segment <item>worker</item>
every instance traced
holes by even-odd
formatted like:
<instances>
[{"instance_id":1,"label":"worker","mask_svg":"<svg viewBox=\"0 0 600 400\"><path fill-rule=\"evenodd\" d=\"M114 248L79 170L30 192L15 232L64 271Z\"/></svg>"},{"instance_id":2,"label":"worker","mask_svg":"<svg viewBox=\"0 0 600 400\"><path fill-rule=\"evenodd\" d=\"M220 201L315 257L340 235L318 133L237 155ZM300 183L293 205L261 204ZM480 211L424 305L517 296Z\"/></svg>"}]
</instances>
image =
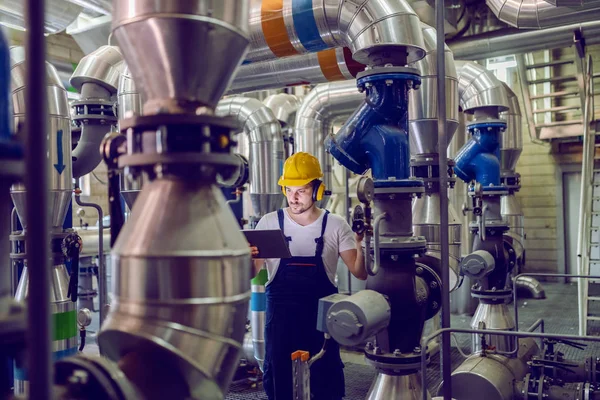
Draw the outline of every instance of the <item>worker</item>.
<instances>
[{"instance_id":1,"label":"worker","mask_svg":"<svg viewBox=\"0 0 600 400\"><path fill-rule=\"evenodd\" d=\"M323 175L318 160L308 153L300 152L289 157L284 163L282 175L278 182L288 201L288 207L265 215L257 224L256 229L282 229L292 257L285 259L260 259L260 249L250 245L257 272L266 265L268 273L265 335L266 349L263 384L269 400L292 400L293 386L291 353L298 350L308 351L312 357L319 352L324 344L324 334L316 329L319 299L337 292L335 278L339 256L354 276L361 280L367 279L361 246L362 235L355 235L346 221L342 218L318 207L317 202L323 198L325 186L320 179ZM333 339L328 339L325 355L311 365L311 392L314 400L341 400L345 393L343 368L338 345Z\"/></svg>"}]
</instances>

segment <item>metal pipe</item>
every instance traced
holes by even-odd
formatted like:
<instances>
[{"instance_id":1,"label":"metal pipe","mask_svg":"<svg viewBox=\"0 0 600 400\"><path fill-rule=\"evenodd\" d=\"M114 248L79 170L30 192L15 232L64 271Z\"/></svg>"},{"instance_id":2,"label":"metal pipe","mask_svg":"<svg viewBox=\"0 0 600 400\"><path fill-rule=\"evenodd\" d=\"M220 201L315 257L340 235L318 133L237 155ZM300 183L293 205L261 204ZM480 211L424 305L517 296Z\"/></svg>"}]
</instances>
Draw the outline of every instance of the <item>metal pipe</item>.
<instances>
[{"instance_id":1,"label":"metal pipe","mask_svg":"<svg viewBox=\"0 0 600 400\"><path fill-rule=\"evenodd\" d=\"M589 336L565 335L546 333L507 331L498 330L493 332L493 335L522 338L531 337L541 339L572 340L570 341L583 341L600 342L600 336ZM487 330L455 328L444 328L432 333L426 337L422 338L421 343L421 348L426 348L428 344L437 337L446 333L461 333L485 335L491 333ZM426 382L427 356L427 352L423 351L421 355L421 378ZM450 381L451 376L450 371L442 370L442 382L445 387ZM423 386L422 399L429 400L426 386Z\"/></svg>"},{"instance_id":2,"label":"metal pipe","mask_svg":"<svg viewBox=\"0 0 600 400\"><path fill-rule=\"evenodd\" d=\"M379 214L375 217L374 222L373 236L374 238L374 250L373 248L375 259L373 268L369 262L368 264L367 271L369 275L374 276L378 273L380 266L381 261L380 258L380 254L379 249L380 251L379 238L380 224L382 219L387 219L387 213L383 213Z\"/></svg>"},{"instance_id":3,"label":"metal pipe","mask_svg":"<svg viewBox=\"0 0 600 400\"><path fill-rule=\"evenodd\" d=\"M371 65L383 65L390 62L395 52L389 52L390 48L401 47L405 48L409 63L416 61L424 56L418 16L405 0L366 0L357 4L353 2L331 2L293 1L275 2L264 0L255 0L251 2L250 23L251 46L245 59L252 62L323 50L329 48L341 46L350 47L354 60Z\"/></svg>"},{"instance_id":4,"label":"metal pipe","mask_svg":"<svg viewBox=\"0 0 600 400\"><path fill-rule=\"evenodd\" d=\"M288 57L272 60L246 64L238 68L234 79L227 90L227 94L232 94L300 85L321 83L332 81L354 79L358 73L365 69L365 65L357 62L353 59L351 51L347 48L338 47L338 48L325 50L320 52Z\"/></svg>"},{"instance_id":5,"label":"metal pipe","mask_svg":"<svg viewBox=\"0 0 600 400\"><path fill-rule=\"evenodd\" d=\"M103 244L104 227L103 224L103 211L101 206L95 203L82 201L80 197L81 193L79 190L81 177L75 191L75 200L78 205L82 207L90 207L96 209L99 221L98 236L98 250L99 254L98 259L98 269L99 291L99 326L101 327L106 315L106 306L108 305L107 272L106 268Z\"/></svg>"},{"instance_id":6,"label":"metal pipe","mask_svg":"<svg viewBox=\"0 0 600 400\"><path fill-rule=\"evenodd\" d=\"M445 7L444 0L436 0L435 11L436 15L437 63L437 93L438 127L439 171L446 171L448 162L447 157L448 137L446 116L446 78L445 37ZM449 284L450 280L449 251L449 233L448 198L445 192L448 185L448 177L446 173L439 173L441 194L440 199L440 243L443 290L442 291L442 328L450 328L450 297ZM444 334L442 338L442 349L441 360L443 371L449 374L451 370L451 339L450 334ZM446 384L443 389L444 400L451 400L451 384Z\"/></svg>"},{"instance_id":7,"label":"metal pipe","mask_svg":"<svg viewBox=\"0 0 600 400\"><path fill-rule=\"evenodd\" d=\"M68 25L75 21L82 10L80 6L71 1L59 0L45 0L46 5L43 17L43 25L46 34L55 34L65 30ZM22 30L29 29L26 12L26 3L22 0L3 0L2 5L2 21L4 25Z\"/></svg>"},{"instance_id":8,"label":"metal pipe","mask_svg":"<svg viewBox=\"0 0 600 400\"><path fill-rule=\"evenodd\" d=\"M568 47L572 45L574 32L579 32L588 46L600 43L600 21L588 22L538 30L523 31L514 28L497 30L478 35L470 36L448 42L449 47L453 51L455 59L470 60L497 57L507 55L532 52L544 49Z\"/></svg>"},{"instance_id":9,"label":"metal pipe","mask_svg":"<svg viewBox=\"0 0 600 400\"><path fill-rule=\"evenodd\" d=\"M545 323L543 318L538 318L528 329L527 327L526 332L534 332L539 326L540 328L540 332L543 333L545 332Z\"/></svg>"},{"instance_id":10,"label":"metal pipe","mask_svg":"<svg viewBox=\"0 0 600 400\"><path fill-rule=\"evenodd\" d=\"M518 1L498 0L486 0L487 5L500 20L512 26L522 29L539 29L596 20L600 17L600 1L594 0L588 1L581 7L574 8L568 7L558 7L549 3L544 0L522 0Z\"/></svg>"},{"instance_id":11,"label":"metal pipe","mask_svg":"<svg viewBox=\"0 0 600 400\"><path fill-rule=\"evenodd\" d=\"M27 252L30 292L27 300L28 310L27 314L28 328L29 397L33 399L51 399L52 378L51 357L52 350L50 294L50 249L48 201L49 195L47 151L47 128L48 114L46 92L46 71L44 25L45 3L38 0L27 0L25 4L25 20L27 28L25 48L26 54L26 78L25 95L26 101L25 116L26 121L25 150L26 212L29 219L36 222L29 227L27 235L29 248L36 250Z\"/></svg>"},{"instance_id":12,"label":"metal pipe","mask_svg":"<svg viewBox=\"0 0 600 400\"><path fill-rule=\"evenodd\" d=\"M281 188L278 184L278 180L281 175L281 170L284 160L284 149L283 136L280 123L269 108L257 99L242 97L235 97L222 100L218 104L214 113L219 116L231 116L236 118L250 142L248 155L244 154L250 162L250 186L249 191L255 216L260 217L281 207L283 196Z\"/></svg>"}]
</instances>

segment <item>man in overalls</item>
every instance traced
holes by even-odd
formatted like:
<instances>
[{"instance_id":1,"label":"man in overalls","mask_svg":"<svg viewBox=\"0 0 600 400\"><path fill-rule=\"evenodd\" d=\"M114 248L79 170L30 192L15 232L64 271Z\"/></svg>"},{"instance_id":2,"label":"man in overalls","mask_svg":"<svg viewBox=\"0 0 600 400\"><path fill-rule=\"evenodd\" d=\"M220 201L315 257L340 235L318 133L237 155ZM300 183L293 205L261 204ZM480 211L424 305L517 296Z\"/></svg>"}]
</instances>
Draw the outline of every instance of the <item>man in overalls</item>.
<instances>
[{"instance_id":1,"label":"man in overalls","mask_svg":"<svg viewBox=\"0 0 600 400\"><path fill-rule=\"evenodd\" d=\"M292 258L286 259L260 259L260 249L253 247L252 252L257 270L266 266L269 278L266 288L267 301L265 334L266 350L264 365L264 388L270 400L291 400L293 391L291 353L297 350L309 351L312 357L320 351L324 343L324 334L316 330L318 299L337 292L335 281L338 260L340 256L354 277L363 280L367 278L361 247L362 236L355 235L346 221L342 218L316 206L316 202L322 199L325 187L320 179L323 175L318 160L308 153L300 152L288 157L283 168L283 173L278 182L287 198L289 207L266 215L260 221L255 229L281 229L286 237ZM324 356L311 365L311 392L314 400L340 400L344 395L344 375L338 344L330 338Z\"/></svg>"}]
</instances>

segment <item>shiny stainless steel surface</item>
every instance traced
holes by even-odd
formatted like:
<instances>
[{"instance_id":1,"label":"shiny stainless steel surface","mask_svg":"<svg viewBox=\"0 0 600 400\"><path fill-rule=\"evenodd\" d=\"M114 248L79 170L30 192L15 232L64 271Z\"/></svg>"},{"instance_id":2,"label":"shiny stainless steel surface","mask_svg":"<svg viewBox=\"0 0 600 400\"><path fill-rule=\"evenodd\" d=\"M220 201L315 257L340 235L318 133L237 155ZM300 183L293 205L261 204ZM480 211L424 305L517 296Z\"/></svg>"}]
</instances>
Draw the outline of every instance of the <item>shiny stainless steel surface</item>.
<instances>
[{"instance_id":1,"label":"shiny stainless steel surface","mask_svg":"<svg viewBox=\"0 0 600 400\"><path fill-rule=\"evenodd\" d=\"M489 304L480 301L480 302L470 324L471 328L476 329L480 329L479 324L481 322L485 323L485 329L490 331L499 330L515 330L515 325L514 320L507 305L503 303L501 304ZM493 346L500 351L509 352L515 349L515 337L492 335L486 335L486 341L488 346ZM472 337L472 352L481 351L481 337L475 333Z\"/></svg>"},{"instance_id":2,"label":"shiny stainless steel surface","mask_svg":"<svg viewBox=\"0 0 600 400\"><path fill-rule=\"evenodd\" d=\"M527 363L535 356L539 354L540 350L533 338L519 339L519 350L516 358L510 358L499 355L488 355L484 357L473 355L463 362L452 374L451 378L454 397L458 399L473 400L511 400L515 398L513 391L513 382L522 380L529 371Z\"/></svg>"},{"instance_id":3,"label":"shiny stainless steel surface","mask_svg":"<svg viewBox=\"0 0 600 400\"><path fill-rule=\"evenodd\" d=\"M197 399L222 399L236 368L241 353L250 293L250 257L247 243L220 190L202 177L192 180L166 176L145 185L134 206L130 218L121 231L112 253L114 288L111 310L98 336L98 343L109 359L118 360L137 359L147 357L166 366L173 379L184 380L185 396Z\"/></svg>"},{"instance_id":4,"label":"shiny stainless steel surface","mask_svg":"<svg viewBox=\"0 0 600 400\"><path fill-rule=\"evenodd\" d=\"M473 62L456 61L456 67L459 80L459 103L462 111L466 113L473 113L476 109L486 107L497 107L499 112L508 110L510 106L508 99L508 95L502 82L496 78L492 72Z\"/></svg>"},{"instance_id":5,"label":"shiny stainless steel surface","mask_svg":"<svg viewBox=\"0 0 600 400\"><path fill-rule=\"evenodd\" d=\"M326 52L334 51L338 67L342 76L336 79L354 79L355 75L365 68L355 65L347 65L344 47L339 47L317 53L312 53L246 64L241 66L236 70L234 78L226 93L232 94L300 85L310 83L314 84L326 82L330 80L324 73L321 65L320 58Z\"/></svg>"},{"instance_id":6,"label":"shiny stainless steel surface","mask_svg":"<svg viewBox=\"0 0 600 400\"><path fill-rule=\"evenodd\" d=\"M95 83L104 87L113 94L117 92L120 77L124 67L123 57L118 47L109 45L100 47L100 48L86 56L78 63L76 68L71 77L70 82L73 87L80 91L84 83Z\"/></svg>"},{"instance_id":7,"label":"shiny stainless steel surface","mask_svg":"<svg viewBox=\"0 0 600 400\"><path fill-rule=\"evenodd\" d=\"M271 109L275 117L279 120L283 127L292 126L293 128L297 112L301 105L301 99L297 96L285 93L279 93L268 96L263 102L264 105Z\"/></svg>"},{"instance_id":8,"label":"shiny stainless steel surface","mask_svg":"<svg viewBox=\"0 0 600 400\"><path fill-rule=\"evenodd\" d=\"M503 84L508 95L509 109L510 110L500 113L500 119L505 120L507 124L507 129L501 134L501 146L500 150L501 156L501 170L507 170L514 171L523 148L522 129L521 113L518 99L515 93L504 83Z\"/></svg>"},{"instance_id":9,"label":"shiny stainless steel surface","mask_svg":"<svg viewBox=\"0 0 600 400\"><path fill-rule=\"evenodd\" d=\"M331 47L345 46L351 49L354 57L357 61L367 64L374 62L379 52L386 49L401 47L407 50L409 63L416 61L424 56L423 45L418 16L405 0L368 0L358 3L333 0L313 2L312 14L324 46ZM263 0L253 0L250 15L251 46L246 59L252 61L268 60L277 57L267 43L263 31L262 22L265 15L269 18L278 18L276 12L281 12L288 36L276 41L284 43L289 40L294 50L289 50L287 55L309 52L299 40L295 24L291 0L283 1L283 9L263 12Z\"/></svg>"},{"instance_id":10,"label":"shiny stainless steel surface","mask_svg":"<svg viewBox=\"0 0 600 400\"><path fill-rule=\"evenodd\" d=\"M257 99L242 97L235 97L221 100L216 107L215 114L219 116L230 116L236 119L242 128L244 133L249 139L250 186L249 190L255 217L261 217L267 213L277 210L281 206L283 195L281 188L277 182L281 175L284 158L284 146L281 125L270 109Z\"/></svg>"},{"instance_id":11,"label":"shiny stainless steel surface","mask_svg":"<svg viewBox=\"0 0 600 400\"><path fill-rule=\"evenodd\" d=\"M545 299L545 291L543 287L539 281L532 277L524 276L517 279L517 288L527 290L532 298L537 299Z\"/></svg>"},{"instance_id":12,"label":"shiny stainless steel surface","mask_svg":"<svg viewBox=\"0 0 600 400\"><path fill-rule=\"evenodd\" d=\"M510 194L501 197L501 212L503 219L507 223L510 228L510 232L512 232L517 235L520 239L524 241L525 234L524 229L524 216L518 200L514 194Z\"/></svg>"},{"instance_id":13,"label":"shiny stainless steel surface","mask_svg":"<svg viewBox=\"0 0 600 400\"><path fill-rule=\"evenodd\" d=\"M375 380L374 380L366 398L368 400L422 400L422 384L420 374L418 373L407 375L390 375L379 372ZM427 398L431 398L428 393Z\"/></svg>"},{"instance_id":14,"label":"shiny stainless steel surface","mask_svg":"<svg viewBox=\"0 0 600 400\"><path fill-rule=\"evenodd\" d=\"M600 2L596 0L586 1L586 3L580 7L576 7L564 6L558 7L544 0L519 0L515 1L501 0L486 0L487 5L500 20L512 26L522 29L539 29L596 20L600 17Z\"/></svg>"},{"instance_id":15,"label":"shiny stainless steel surface","mask_svg":"<svg viewBox=\"0 0 600 400\"><path fill-rule=\"evenodd\" d=\"M254 353L254 346L252 338L252 332L246 332L244 336L243 347L243 356L249 364L259 368L259 365L255 358Z\"/></svg>"},{"instance_id":16,"label":"shiny stainless steel surface","mask_svg":"<svg viewBox=\"0 0 600 400\"><path fill-rule=\"evenodd\" d=\"M327 188L332 188L332 157L325 151L324 140L331 131L335 123L341 122L352 114L366 97L357 90L355 81L342 81L316 85L311 92L303 98L301 106L297 114L295 129L295 135L296 151L303 151L314 155L319 160L324 175L323 181Z\"/></svg>"},{"instance_id":17,"label":"shiny stainless steel surface","mask_svg":"<svg viewBox=\"0 0 600 400\"><path fill-rule=\"evenodd\" d=\"M141 95L137 89L135 83L128 67L125 65L119 77L118 86L118 115L120 119L125 119L135 115L142 115L143 103Z\"/></svg>"},{"instance_id":18,"label":"shiny stainless steel surface","mask_svg":"<svg viewBox=\"0 0 600 400\"><path fill-rule=\"evenodd\" d=\"M70 1L64 0L45 0L44 27L46 34L54 34L62 31L75 20L83 8ZM0 22L1 24L22 29L26 27L24 18L25 8L25 1L21 0L3 0L0 9Z\"/></svg>"},{"instance_id":19,"label":"shiny stainless steel surface","mask_svg":"<svg viewBox=\"0 0 600 400\"><path fill-rule=\"evenodd\" d=\"M264 330L265 325L266 321L266 313L263 311L252 311L251 314L251 341L253 349L253 354L252 358L257 362L259 368L263 371L263 366L266 352ZM264 285L262 288L263 292L265 290Z\"/></svg>"},{"instance_id":20,"label":"shiny stainless steel surface","mask_svg":"<svg viewBox=\"0 0 600 400\"><path fill-rule=\"evenodd\" d=\"M454 54L455 59L467 60L491 58L507 55L526 53L551 48L559 48L568 47L573 43L573 31L581 31L586 40L586 45L600 44L600 20L578 24L574 24L540 30L534 30L502 29L473 36L469 36L456 40L452 40L449 45Z\"/></svg>"},{"instance_id":21,"label":"shiny stainless steel surface","mask_svg":"<svg viewBox=\"0 0 600 400\"><path fill-rule=\"evenodd\" d=\"M200 107L214 108L228 86L234 72L241 61L249 41L247 33L248 19L247 1L231 0L214 1L206 0L172 1L136 0L115 2L113 14L113 32L139 89L145 99L144 114L148 115L163 112L193 112ZM191 54L201 55L191 58Z\"/></svg>"},{"instance_id":22,"label":"shiny stainless steel surface","mask_svg":"<svg viewBox=\"0 0 600 400\"><path fill-rule=\"evenodd\" d=\"M46 63L46 88L49 119L47 124L48 132L47 136L49 180L50 195L49 200L51 212L51 229L62 230L64 219L70 203L72 188L71 131L70 112L66 92L55 69L50 63ZM16 127L25 122L25 53L23 47L12 47L10 51L11 59L11 80L13 111ZM11 186L11 196L15 204L22 225L26 227L28 222L25 213L25 186L22 182Z\"/></svg>"},{"instance_id":23,"label":"shiny stainless steel surface","mask_svg":"<svg viewBox=\"0 0 600 400\"><path fill-rule=\"evenodd\" d=\"M435 29L421 22L426 54L424 58L411 66L417 68L421 77L421 88L409 91L409 132L411 155L438 153L437 145L438 139L437 135L431 132L437 132L437 69L436 60L437 56L436 43L436 33ZM452 53L449 48L445 45L446 73L446 114L447 118L446 129L448 137L449 144L458 126L458 80Z\"/></svg>"}]
</instances>

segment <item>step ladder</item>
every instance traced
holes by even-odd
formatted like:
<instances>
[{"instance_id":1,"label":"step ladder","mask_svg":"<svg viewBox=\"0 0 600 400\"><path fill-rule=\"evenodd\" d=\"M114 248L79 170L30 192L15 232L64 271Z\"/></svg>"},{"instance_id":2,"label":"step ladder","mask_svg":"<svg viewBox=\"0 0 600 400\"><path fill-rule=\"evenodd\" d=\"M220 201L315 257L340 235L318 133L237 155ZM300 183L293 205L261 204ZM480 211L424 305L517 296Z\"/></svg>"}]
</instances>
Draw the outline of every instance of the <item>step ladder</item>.
<instances>
[{"instance_id":1,"label":"step ladder","mask_svg":"<svg viewBox=\"0 0 600 400\"><path fill-rule=\"evenodd\" d=\"M588 56L584 83L583 142L582 173L581 180L579 226L578 237L578 275L600 275L600 169L594 169L596 148L600 146L596 144L596 129L592 122L594 118L594 100L592 59ZM595 315L590 313L590 303L595 302L600 302L600 295L590 296L590 286L594 283L587 279L578 279L579 331L579 335L589 335L589 321L600 321L600 314Z\"/></svg>"}]
</instances>

